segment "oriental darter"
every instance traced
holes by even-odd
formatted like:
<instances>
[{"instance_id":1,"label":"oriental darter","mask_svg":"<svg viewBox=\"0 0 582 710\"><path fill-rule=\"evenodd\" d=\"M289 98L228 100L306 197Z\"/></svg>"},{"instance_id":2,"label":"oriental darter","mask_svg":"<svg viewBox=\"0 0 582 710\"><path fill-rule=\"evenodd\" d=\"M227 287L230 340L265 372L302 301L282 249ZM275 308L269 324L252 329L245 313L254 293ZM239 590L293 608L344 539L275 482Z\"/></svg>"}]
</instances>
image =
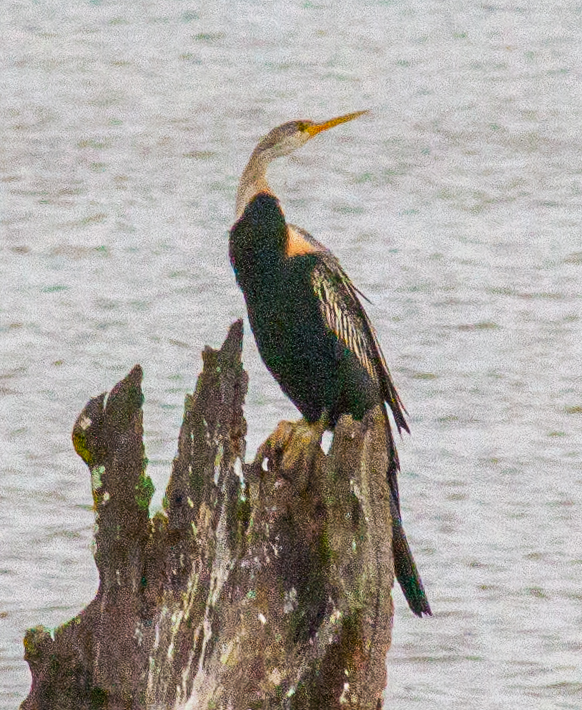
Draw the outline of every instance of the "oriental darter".
<instances>
[{"instance_id":1,"label":"oriental darter","mask_svg":"<svg viewBox=\"0 0 582 710\"><path fill-rule=\"evenodd\" d=\"M389 463L387 474L393 530L393 552L396 576L413 613L420 616L432 613L402 525L397 480L399 463L387 411L389 405L398 430L409 431L403 406L394 385L373 327L361 303L358 291L331 252L303 230L287 222L279 201L266 181L266 170L271 160L291 153L319 133L366 113L360 110L319 124L306 120L291 121L275 128L257 144L241 177L236 200L236 222L230 232L229 252L236 279L245 297L250 323L262 358L284 392L297 407L308 423L324 423L324 428L333 429L342 414L350 414L358 421L371 409L381 403L385 416Z\"/></svg>"}]
</instances>

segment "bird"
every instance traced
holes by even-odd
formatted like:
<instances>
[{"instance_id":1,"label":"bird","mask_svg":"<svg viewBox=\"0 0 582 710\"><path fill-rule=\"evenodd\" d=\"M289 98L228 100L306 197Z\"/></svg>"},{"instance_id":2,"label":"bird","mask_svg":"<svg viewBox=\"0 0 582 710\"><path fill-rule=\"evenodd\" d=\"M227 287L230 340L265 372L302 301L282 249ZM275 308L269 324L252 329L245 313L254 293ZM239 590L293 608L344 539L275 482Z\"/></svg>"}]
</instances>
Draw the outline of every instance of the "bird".
<instances>
[{"instance_id":1,"label":"bird","mask_svg":"<svg viewBox=\"0 0 582 710\"><path fill-rule=\"evenodd\" d=\"M354 285L332 252L301 228L287 222L280 202L266 180L267 168L274 159L288 155L322 132L369 112L357 111L322 122L294 120L274 128L257 144L241 176L236 197L236 218L229 237L229 254L236 280L245 298L249 320L260 355L282 390L296 406L308 424L323 423L323 428L332 430L344 413L360 421L368 411L381 403L386 423L389 460L387 474L392 522L393 553L396 576L411 610L416 616L433 615L402 525L397 478L400 466L388 415L389 406L398 431L409 431L405 409L397 392L374 329L361 301L364 296Z\"/></svg>"}]
</instances>

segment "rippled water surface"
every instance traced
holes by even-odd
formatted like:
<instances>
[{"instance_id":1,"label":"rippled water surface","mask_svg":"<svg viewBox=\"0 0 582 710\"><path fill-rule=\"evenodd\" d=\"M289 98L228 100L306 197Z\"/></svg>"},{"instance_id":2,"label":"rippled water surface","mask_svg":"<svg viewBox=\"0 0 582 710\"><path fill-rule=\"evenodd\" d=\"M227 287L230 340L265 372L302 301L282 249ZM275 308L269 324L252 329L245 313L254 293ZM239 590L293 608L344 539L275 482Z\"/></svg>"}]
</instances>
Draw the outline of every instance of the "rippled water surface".
<instances>
[{"instance_id":1,"label":"rippled water surface","mask_svg":"<svg viewBox=\"0 0 582 710\"><path fill-rule=\"evenodd\" d=\"M92 519L89 474L70 446L71 425L89 397L111 388L138 361L145 369L147 447L158 506L175 449L184 395L195 386L203 344L220 345L229 324L245 310L226 256L238 177L255 142L272 127L292 118L325 119L340 113L371 107L373 114L325 134L271 169L271 181L291 218L333 249L372 304L369 308L411 419L413 435L401 441L401 486L406 526L436 614L430 621L413 618L398 592L386 708L402 709L582 708L582 348L581 303L582 271L581 6L571 3L415 1L215 1L8 0L3 13L0 63L0 709L16 708L28 691L29 673L22 659L22 635L33 624L57 626L92 600L98 581L91 554ZM259 360L249 336L244 355L251 378L247 407L252 451L282 417L297 417Z\"/></svg>"}]
</instances>

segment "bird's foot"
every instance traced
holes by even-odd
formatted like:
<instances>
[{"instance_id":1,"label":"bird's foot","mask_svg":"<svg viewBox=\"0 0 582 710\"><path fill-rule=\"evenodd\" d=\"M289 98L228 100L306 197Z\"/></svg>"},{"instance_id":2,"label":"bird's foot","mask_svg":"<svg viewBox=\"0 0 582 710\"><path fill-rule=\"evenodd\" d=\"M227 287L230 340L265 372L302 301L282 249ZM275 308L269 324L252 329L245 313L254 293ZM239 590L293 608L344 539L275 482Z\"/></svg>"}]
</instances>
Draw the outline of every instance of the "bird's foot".
<instances>
[{"instance_id":1,"label":"bird's foot","mask_svg":"<svg viewBox=\"0 0 582 710\"><path fill-rule=\"evenodd\" d=\"M302 489L306 486L314 457L319 453L323 453L320 446L322 437L326 427L324 421L309 423L303 418L297 422L281 421L275 430L261 446L258 451L255 461L261 465L267 460L268 470L275 471L284 478L293 482L296 488Z\"/></svg>"}]
</instances>

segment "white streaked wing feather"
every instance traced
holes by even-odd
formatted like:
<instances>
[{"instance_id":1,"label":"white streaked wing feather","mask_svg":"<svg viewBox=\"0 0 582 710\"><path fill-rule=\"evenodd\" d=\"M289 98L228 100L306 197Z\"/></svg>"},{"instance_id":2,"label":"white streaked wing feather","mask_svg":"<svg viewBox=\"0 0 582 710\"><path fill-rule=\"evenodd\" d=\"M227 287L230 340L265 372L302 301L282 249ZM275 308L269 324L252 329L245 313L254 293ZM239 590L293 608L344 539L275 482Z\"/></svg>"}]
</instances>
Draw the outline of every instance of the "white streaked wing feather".
<instances>
[{"instance_id":1,"label":"white streaked wing feather","mask_svg":"<svg viewBox=\"0 0 582 710\"><path fill-rule=\"evenodd\" d=\"M334 268L332 269L323 261L316 265L312 273L313 286L323 316L329 328L344 345L355 354L358 360L376 383L379 379L375 362L376 352L370 352L370 346L366 334L370 327L362 308L358 300L353 286L334 259Z\"/></svg>"}]
</instances>

